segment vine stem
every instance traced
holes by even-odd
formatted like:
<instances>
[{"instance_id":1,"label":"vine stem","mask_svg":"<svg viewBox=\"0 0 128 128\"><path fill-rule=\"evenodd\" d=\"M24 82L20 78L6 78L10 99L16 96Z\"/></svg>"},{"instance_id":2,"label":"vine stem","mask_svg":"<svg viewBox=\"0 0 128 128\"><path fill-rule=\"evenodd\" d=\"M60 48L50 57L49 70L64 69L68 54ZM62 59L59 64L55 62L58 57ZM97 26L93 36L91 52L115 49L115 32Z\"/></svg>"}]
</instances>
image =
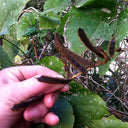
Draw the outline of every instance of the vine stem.
<instances>
[{"instance_id":1,"label":"vine stem","mask_svg":"<svg viewBox=\"0 0 128 128\"><path fill-rule=\"evenodd\" d=\"M42 56L50 43L49 41L43 49L39 57L39 60L41 60Z\"/></svg>"}]
</instances>

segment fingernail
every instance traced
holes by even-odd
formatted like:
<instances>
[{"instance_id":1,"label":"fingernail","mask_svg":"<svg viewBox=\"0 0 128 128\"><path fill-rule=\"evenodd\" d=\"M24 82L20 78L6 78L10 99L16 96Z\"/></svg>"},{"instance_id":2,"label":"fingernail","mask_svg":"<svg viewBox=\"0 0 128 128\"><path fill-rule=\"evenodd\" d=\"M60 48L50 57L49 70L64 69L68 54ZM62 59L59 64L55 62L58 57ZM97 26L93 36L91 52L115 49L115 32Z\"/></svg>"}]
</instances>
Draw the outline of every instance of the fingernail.
<instances>
[{"instance_id":1,"label":"fingernail","mask_svg":"<svg viewBox=\"0 0 128 128\"><path fill-rule=\"evenodd\" d=\"M50 112L43 118L45 119L41 120L47 124L52 126L57 124L59 121L59 120L58 116L57 116L51 112Z\"/></svg>"}]
</instances>

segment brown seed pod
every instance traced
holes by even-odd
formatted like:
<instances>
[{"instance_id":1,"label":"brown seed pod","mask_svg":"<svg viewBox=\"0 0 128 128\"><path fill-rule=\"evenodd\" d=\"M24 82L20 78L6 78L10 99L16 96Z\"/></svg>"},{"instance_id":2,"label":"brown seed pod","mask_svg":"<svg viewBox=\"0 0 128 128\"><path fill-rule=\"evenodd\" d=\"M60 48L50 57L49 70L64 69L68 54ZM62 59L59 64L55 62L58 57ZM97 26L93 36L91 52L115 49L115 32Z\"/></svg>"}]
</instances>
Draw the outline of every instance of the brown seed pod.
<instances>
[{"instance_id":1,"label":"brown seed pod","mask_svg":"<svg viewBox=\"0 0 128 128\"><path fill-rule=\"evenodd\" d=\"M18 111L22 109L24 109L30 105L31 105L38 102L42 99L43 99L44 95L40 95L42 96L35 96L28 99L24 101L19 102L21 103L14 104L12 108L10 109L13 111ZM36 79L40 82L42 82L52 84L67 84L72 81L72 78L67 79L69 78L64 78L52 77L46 76L42 76Z\"/></svg>"},{"instance_id":2,"label":"brown seed pod","mask_svg":"<svg viewBox=\"0 0 128 128\"><path fill-rule=\"evenodd\" d=\"M19 102L21 103L14 104L12 108L10 109L13 111L18 111L22 109L24 109L29 106L40 101L42 98L43 100L44 95L40 95L42 96L35 96L28 99L24 101Z\"/></svg>"},{"instance_id":3,"label":"brown seed pod","mask_svg":"<svg viewBox=\"0 0 128 128\"><path fill-rule=\"evenodd\" d=\"M115 40L115 36L113 37L112 38L109 42L108 49L110 57L112 57L114 55L115 49L115 42L116 44Z\"/></svg>"},{"instance_id":4,"label":"brown seed pod","mask_svg":"<svg viewBox=\"0 0 128 128\"><path fill-rule=\"evenodd\" d=\"M42 76L38 78L37 77L38 81L51 84L67 84L73 80L69 78L65 78L51 77L42 75Z\"/></svg>"},{"instance_id":5,"label":"brown seed pod","mask_svg":"<svg viewBox=\"0 0 128 128\"><path fill-rule=\"evenodd\" d=\"M100 51L96 49L98 48L92 44L86 34L82 28L79 28L78 31L78 35L80 39L84 44L84 45L98 56L102 58L104 58L104 57L101 52L100 54Z\"/></svg>"},{"instance_id":6,"label":"brown seed pod","mask_svg":"<svg viewBox=\"0 0 128 128\"><path fill-rule=\"evenodd\" d=\"M82 65L80 63L78 59L80 56L72 52L63 46L63 42L60 37L59 34L56 33L54 34L55 40L54 42L53 40L53 44L56 49L57 51L58 49L58 51L61 55L61 56L70 62L73 66L79 70L81 71L79 72L82 72L84 74L88 73L87 72L86 68Z\"/></svg>"}]
</instances>

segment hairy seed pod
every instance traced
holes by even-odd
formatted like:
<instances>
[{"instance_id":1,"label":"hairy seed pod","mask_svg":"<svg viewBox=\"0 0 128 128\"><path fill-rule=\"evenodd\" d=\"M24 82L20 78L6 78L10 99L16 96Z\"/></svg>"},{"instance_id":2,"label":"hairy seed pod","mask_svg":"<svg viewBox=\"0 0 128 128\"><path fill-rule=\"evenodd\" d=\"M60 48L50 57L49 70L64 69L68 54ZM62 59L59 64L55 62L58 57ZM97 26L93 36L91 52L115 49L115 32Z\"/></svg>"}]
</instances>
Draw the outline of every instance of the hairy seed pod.
<instances>
[{"instance_id":1,"label":"hairy seed pod","mask_svg":"<svg viewBox=\"0 0 128 128\"><path fill-rule=\"evenodd\" d=\"M101 51L97 50L97 47L92 44L86 34L83 29L79 28L78 31L78 35L80 39L84 44L84 45L98 56L102 58L104 58L104 56L99 52Z\"/></svg>"},{"instance_id":2,"label":"hairy seed pod","mask_svg":"<svg viewBox=\"0 0 128 128\"><path fill-rule=\"evenodd\" d=\"M113 37L112 38L109 43L108 48L109 54L111 58L114 54L115 50L115 42L116 44L115 40L115 36Z\"/></svg>"}]
</instances>

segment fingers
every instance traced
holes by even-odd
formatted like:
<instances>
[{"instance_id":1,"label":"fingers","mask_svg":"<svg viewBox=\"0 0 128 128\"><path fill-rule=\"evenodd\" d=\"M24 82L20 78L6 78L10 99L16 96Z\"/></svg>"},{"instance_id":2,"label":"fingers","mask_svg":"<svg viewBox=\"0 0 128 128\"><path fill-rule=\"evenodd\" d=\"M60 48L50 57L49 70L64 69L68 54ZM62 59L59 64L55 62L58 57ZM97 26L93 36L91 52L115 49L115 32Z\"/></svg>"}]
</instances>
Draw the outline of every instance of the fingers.
<instances>
[{"instance_id":1,"label":"fingers","mask_svg":"<svg viewBox=\"0 0 128 128\"><path fill-rule=\"evenodd\" d=\"M30 98L37 95L37 96L40 95L45 94L43 104L41 103L35 105L27 108L24 113L24 116L26 120L33 120L41 118L45 116L48 112L48 108L52 107L59 96L59 91L63 91L64 92L69 90L69 86L68 85L56 84L50 84L38 81L37 78L38 78L43 75L54 77L62 77L57 73L45 67L39 66L22 66L18 67L14 67L10 68L0 71L0 73L3 78L1 83L3 83L7 86L4 92L6 94L4 98L8 97L8 107L11 108L15 105L13 104L18 104L22 101L28 100Z\"/></svg>"},{"instance_id":2,"label":"fingers","mask_svg":"<svg viewBox=\"0 0 128 128\"><path fill-rule=\"evenodd\" d=\"M0 80L4 81L6 83L13 82L22 81L30 78L37 75L41 75L44 74L42 75L53 76L58 75L58 73L56 73L56 72L49 69L45 67L37 65L36 66L34 65L32 66L20 66L3 69L4 70L0 71L1 78Z\"/></svg>"},{"instance_id":3,"label":"fingers","mask_svg":"<svg viewBox=\"0 0 128 128\"><path fill-rule=\"evenodd\" d=\"M54 92L56 93L47 94L44 98L44 100L43 100L39 103L29 107L25 110L23 116L24 114L24 119L28 121L32 121L36 123L41 123L41 122L45 123L49 125L55 125L59 122L59 118L54 114L55 113L49 112L49 108L51 108L54 104L58 98L59 96L59 92Z\"/></svg>"},{"instance_id":4,"label":"fingers","mask_svg":"<svg viewBox=\"0 0 128 128\"><path fill-rule=\"evenodd\" d=\"M54 113L50 112L42 119L42 122L52 126L57 124L59 121L58 115L57 117Z\"/></svg>"},{"instance_id":5,"label":"fingers","mask_svg":"<svg viewBox=\"0 0 128 128\"><path fill-rule=\"evenodd\" d=\"M10 82L12 84L10 88L8 89L11 96L18 97L16 98L17 100L19 99L20 101L25 100L36 95L44 94L45 93L49 93L60 89L65 85L60 84L54 85L46 83L40 82L36 79L43 74L44 75L50 76L53 77L62 77L57 73L45 67L41 66L21 66L17 67L14 67L5 69L1 71L0 72L2 79L4 83L9 85ZM64 91L68 89L64 88L61 90ZM18 84L18 80L22 82L20 82Z\"/></svg>"},{"instance_id":6,"label":"fingers","mask_svg":"<svg viewBox=\"0 0 128 128\"><path fill-rule=\"evenodd\" d=\"M45 95L44 100L44 104L49 108L51 108L59 97L59 92L55 92L50 94Z\"/></svg>"},{"instance_id":7,"label":"fingers","mask_svg":"<svg viewBox=\"0 0 128 128\"><path fill-rule=\"evenodd\" d=\"M69 85L67 85L63 86L60 90L62 92L70 91L69 90Z\"/></svg>"},{"instance_id":8,"label":"fingers","mask_svg":"<svg viewBox=\"0 0 128 128\"><path fill-rule=\"evenodd\" d=\"M25 110L23 115L25 120L30 121L37 120L38 119L42 119L48 112L48 108L43 104L45 103L41 102L40 103L33 106L29 107Z\"/></svg>"},{"instance_id":9,"label":"fingers","mask_svg":"<svg viewBox=\"0 0 128 128\"><path fill-rule=\"evenodd\" d=\"M47 124L47 125L51 125L52 126L57 125L58 122L59 124L59 117L53 113L51 112L50 112L41 119L40 118L32 121L35 123L42 123L40 122Z\"/></svg>"},{"instance_id":10,"label":"fingers","mask_svg":"<svg viewBox=\"0 0 128 128\"><path fill-rule=\"evenodd\" d=\"M22 101L34 96L39 95L45 94L48 93L54 92L61 89L61 88L65 86L60 84L55 85L46 83L40 82L35 78L34 77L29 79L28 79L24 81L17 83L15 83L11 86L10 87L9 91L12 90L11 93L11 97L15 97L18 101Z\"/></svg>"},{"instance_id":11,"label":"fingers","mask_svg":"<svg viewBox=\"0 0 128 128\"><path fill-rule=\"evenodd\" d=\"M46 114L42 112L43 113L41 113L37 116L36 114L35 117L31 118L30 117L31 115L32 117L32 113L30 116L29 114L29 119L25 114L24 118L28 121L31 121L35 123L42 123L40 122L47 124L48 125L52 125L50 126L56 125L59 121L59 117L53 113L51 112L50 112ZM36 111L37 111L37 110L36 109ZM25 118L25 116L26 116L26 117Z\"/></svg>"}]
</instances>

